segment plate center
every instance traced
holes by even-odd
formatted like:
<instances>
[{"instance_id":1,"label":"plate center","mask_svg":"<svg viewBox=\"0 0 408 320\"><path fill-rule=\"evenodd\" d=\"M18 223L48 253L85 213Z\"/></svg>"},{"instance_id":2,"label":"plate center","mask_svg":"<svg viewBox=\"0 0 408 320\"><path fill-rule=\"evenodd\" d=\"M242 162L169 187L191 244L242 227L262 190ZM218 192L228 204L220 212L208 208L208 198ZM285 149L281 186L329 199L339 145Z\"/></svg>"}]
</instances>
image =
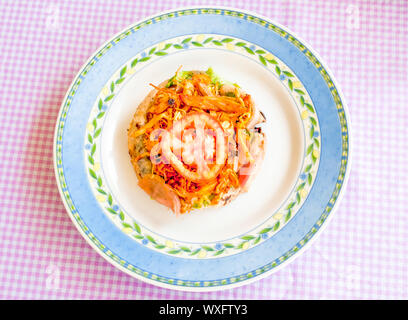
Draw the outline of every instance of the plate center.
<instances>
[{"instance_id":1,"label":"plate center","mask_svg":"<svg viewBox=\"0 0 408 320\"><path fill-rule=\"evenodd\" d=\"M153 232L176 241L201 243L221 241L244 234L261 224L276 212L291 192L299 175L304 153L304 133L298 110L291 96L275 75L254 61L240 54L223 50L211 49L195 49L168 55L147 65L136 73L117 94L107 113L101 137L101 162L106 180L116 201L125 212L146 228ZM249 192L239 195L236 199L224 207L203 209L177 216L165 207L150 198L137 184L138 180L130 162L127 144L127 129L138 105L152 89L149 83L158 84L171 77L180 65L185 70L205 70L210 67L223 79L239 84L247 93L251 94L258 108L265 114L267 121L263 126L266 137L266 151L264 161L260 170L250 186Z\"/></svg>"}]
</instances>

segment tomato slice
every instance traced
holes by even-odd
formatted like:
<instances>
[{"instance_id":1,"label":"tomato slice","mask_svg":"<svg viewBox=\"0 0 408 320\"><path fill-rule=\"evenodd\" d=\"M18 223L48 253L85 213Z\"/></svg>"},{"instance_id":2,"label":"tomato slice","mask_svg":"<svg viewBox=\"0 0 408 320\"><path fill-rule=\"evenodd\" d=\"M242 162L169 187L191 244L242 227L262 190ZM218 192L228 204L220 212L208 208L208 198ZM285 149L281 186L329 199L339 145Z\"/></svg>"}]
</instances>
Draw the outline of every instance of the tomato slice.
<instances>
[{"instance_id":1,"label":"tomato slice","mask_svg":"<svg viewBox=\"0 0 408 320\"><path fill-rule=\"evenodd\" d=\"M227 137L218 121L207 113L201 112L194 112L175 122L169 132L163 136L161 143L163 154L166 159L184 178L194 182L199 182L208 181L216 177L221 169L225 164L227 157ZM210 149L212 144L212 152ZM212 158L211 154L215 155Z\"/></svg>"},{"instance_id":2,"label":"tomato slice","mask_svg":"<svg viewBox=\"0 0 408 320\"><path fill-rule=\"evenodd\" d=\"M177 195L170 186L168 186L162 178L154 174L149 174L151 175L146 175L141 178L138 183L141 188L154 199L160 203L170 208L176 214L180 213L180 201Z\"/></svg>"}]
</instances>

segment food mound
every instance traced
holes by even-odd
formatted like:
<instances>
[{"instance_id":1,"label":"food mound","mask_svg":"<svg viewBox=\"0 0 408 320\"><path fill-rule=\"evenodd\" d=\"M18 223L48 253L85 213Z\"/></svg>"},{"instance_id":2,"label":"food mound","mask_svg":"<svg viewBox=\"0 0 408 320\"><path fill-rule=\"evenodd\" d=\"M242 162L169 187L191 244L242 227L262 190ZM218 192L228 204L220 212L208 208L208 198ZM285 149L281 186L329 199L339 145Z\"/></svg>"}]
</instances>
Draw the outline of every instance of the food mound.
<instances>
[{"instance_id":1,"label":"food mound","mask_svg":"<svg viewBox=\"0 0 408 320\"><path fill-rule=\"evenodd\" d=\"M154 88L138 107L128 129L128 146L132 164L138 177L138 185L156 201L168 207L175 213L184 213L201 207L225 205L241 193L248 190L249 184L263 158L265 139L261 128L256 126L265 121L264 115L255 106L251 96L243 91L238 85L221 81L210 68L206 71L177 71L175 75Z\"/></svg>"}]
</instances>

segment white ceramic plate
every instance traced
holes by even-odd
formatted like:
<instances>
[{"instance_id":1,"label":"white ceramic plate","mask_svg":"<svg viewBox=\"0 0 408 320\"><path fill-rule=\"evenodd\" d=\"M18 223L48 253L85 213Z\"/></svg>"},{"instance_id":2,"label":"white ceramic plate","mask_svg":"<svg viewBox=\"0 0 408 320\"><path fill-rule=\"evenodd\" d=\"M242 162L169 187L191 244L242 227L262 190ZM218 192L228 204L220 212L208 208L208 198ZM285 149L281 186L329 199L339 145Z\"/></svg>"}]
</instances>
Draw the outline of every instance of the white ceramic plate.
<instances>
[{"instance_id":1,"label":"white ceramic plate","mask_svg":"<svg viewBox=\"0 0 408 320\"><path fill-rule=\"evenodd\" d=\"M326 221L336 202L345 180L349 155L347 116L343 101L327 69L311 50L282 27L252 14L224 8L193 8L164 13L129 27L96 52L76 78L63 103L57 125L55 143L55 164L58 183L65 204L71 217L84 237L109 261L129 274L155 284L188 290L220 289L244 283L267 274L300 252ZM138 105L151 89L149 83L157 84L171 77L181 64L184 70L205 70L210 67L223 79L237 83L250 94L268 121L262 126L268 140L264 162L249 191L223 208L209 208L178 216L153 200L138 187L127 149L127 128Z\"/></svg>"}]
</instances>

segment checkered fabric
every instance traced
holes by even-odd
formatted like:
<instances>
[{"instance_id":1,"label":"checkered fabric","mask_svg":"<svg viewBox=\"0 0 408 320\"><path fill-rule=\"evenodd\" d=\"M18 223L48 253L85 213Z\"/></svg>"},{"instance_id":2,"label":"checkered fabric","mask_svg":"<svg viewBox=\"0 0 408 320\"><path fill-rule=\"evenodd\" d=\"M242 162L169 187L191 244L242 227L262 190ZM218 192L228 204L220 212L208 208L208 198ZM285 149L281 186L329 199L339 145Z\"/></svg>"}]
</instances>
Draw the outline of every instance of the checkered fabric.
<instances>
[{"instance_id":1,"label":"checkered fabric","mask_svg":"<svg viewBox=\"0 0 408 320\"><path fill-rule=\"evenodd\" d=\"M408 27L408 2L404 0L352 1L246 1L242 0L196 1L145 0L141 1L82 1L72 0L56 1L2 0L0 4L0 44L0 299L343 299L407 299L408 233L408 92L407 87ZM52 153L54 127L61 102L71 82L83 63L102 43L127 26L145 17L168 9L192 5L220 5L246 9L273 19L296 33L318 52L335 76L348 104L352 126L352 168L345 195L331 221L313 245L294 261L279 271L254 283L230 290L206 293L191 293L159 288L135 279L116 269L93 250L79 234L67 214L60 198L54 176Z\"/></svg>"}]
</instances>

